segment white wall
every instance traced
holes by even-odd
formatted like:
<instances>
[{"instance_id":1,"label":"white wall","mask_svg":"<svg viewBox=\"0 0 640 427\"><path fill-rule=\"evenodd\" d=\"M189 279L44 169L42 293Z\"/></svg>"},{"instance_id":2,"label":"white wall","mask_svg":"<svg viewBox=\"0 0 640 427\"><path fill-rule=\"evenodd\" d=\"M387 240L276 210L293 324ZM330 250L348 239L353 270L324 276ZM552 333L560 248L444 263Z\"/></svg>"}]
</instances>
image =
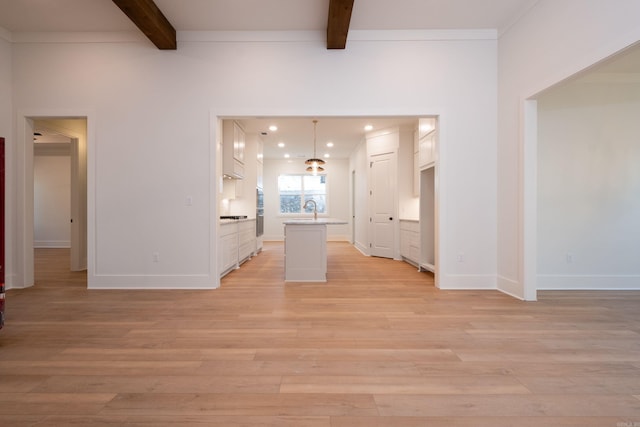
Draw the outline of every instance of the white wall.
<instances>
[{"instance_id":1,"label":"white wall","mask_svg":"<svg viewBox=\"0 0 640 427\"><path fill-rule=\"evenodd\" d=\"M277 183L279 174L307 174L304 159L279 160L273 159L265 159L264 164L265 227L264 240L284 240L284 227L282 222L287 218L279 214L279 197ZM328 160L324 166L327 177L328 196L327 205L327 217L335 218L350 221L349 179L349 163L347 159L332 159ZM350 241L349 225L329 225L327 229L327 240Z\"/></svg>"},{"instance_id":2,"label":"white wall","mask_svg":"<svg viewBox=\"0 0 640 427\"><path fill-rule=\"evenodd\" d=\"M627 81L581 81L543 94L538 100L538 289L640 289L640 264L637 257L640 252L640 149L640 83Z\"/></svg>"},{"instance_id":3,"label":"white wall","mask_svg":"<svg viewBox=\"0 0 640 427\"><path fill-rule=\"evenodd\" d=\"M90 111L89 169L91 226L89 287L151 287L204 288L216 286L215 222L217 217L214 161L217 124L210 116L300 115L304 116L439 115L441 119L441 185L443 189L441 244L444 248L439 279L442 287L495 287L496 249L496 82L497 44L494 32L462 32L450 41L437 32L410 34L407 41L352 40L345 51L326 50L322 33L312 41L295 41L285 34L282 41L225 41L213 35L179 35L178 51L159 51L146 41L90 43L58 41L52 34L42 35L42 42L15 43L13 61L14 112ZM465 264L455 262L458 251L466 254ZM160 262L153 262L153 252L159 253Z\"/></svg>"},{"instance_id":4,"label":"white wall","mask_svg":"<svg viewBox=\"0 0 640 427\"><path fill-rule=\"evenodd\" d=\"M534 156L522 154L531 147L523 145L525 132L523 113L526 99L597 62L640 39L640 29L636 18L640 13L640 2L633 0L621 0L614 2L603 0L568 0L560 2L553 0L541 0L500 38L498 56L499 72L498 138L498 285L501 290L525 299L535 299L535 275L528 274L524 267L535 263L536 250L529 245L536 239L524 234L535 220L535 191L528 191L535 187L535 173L530 175L528 166L535 162ZM524 277L534 278L525 283Z\"/></svg>"},{"instance_id":5,"label":"white wall","mask_svg":"<svg viewBox=\"0 0 640 427\"><path fill-rule=\"evenodd\" d=\"M37 144L35 148L34 165L34 247L69 248L70 244L71 193L70 188L71 164L69 149L69 144L64 144L63 148L57 144Z\"/></svg>"}]
</instances>

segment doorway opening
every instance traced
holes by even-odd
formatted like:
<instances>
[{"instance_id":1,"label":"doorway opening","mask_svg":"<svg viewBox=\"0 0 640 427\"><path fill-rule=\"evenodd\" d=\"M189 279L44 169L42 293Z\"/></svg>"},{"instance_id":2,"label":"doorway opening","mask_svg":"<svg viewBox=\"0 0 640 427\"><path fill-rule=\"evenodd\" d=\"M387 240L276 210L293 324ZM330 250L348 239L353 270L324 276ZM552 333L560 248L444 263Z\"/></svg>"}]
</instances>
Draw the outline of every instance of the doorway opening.
<instances>
[{"instance_id":1,"label":"doorway opening","mask_svg":"<svg viewBox=\"0 0 640 427\"><path fill-rule=\"evenodd\" d=\"M21 248L21 270L17 276L17 287L27 287L35 284L36 269L41 262L36 262L36 251L40 259L44 250L50 265L58 265L61 272L82 272L83 282L86 287L86 272L88 268L87 217L87 117L51 116L24 116L24 134L18 135L23 143L19 154L24 157L24 168L22 172L24 183L24 204L23 221L20 225L17 237L18 244ZM51 256L57 261L51 263Z\"/></svg>"}]
</instances>

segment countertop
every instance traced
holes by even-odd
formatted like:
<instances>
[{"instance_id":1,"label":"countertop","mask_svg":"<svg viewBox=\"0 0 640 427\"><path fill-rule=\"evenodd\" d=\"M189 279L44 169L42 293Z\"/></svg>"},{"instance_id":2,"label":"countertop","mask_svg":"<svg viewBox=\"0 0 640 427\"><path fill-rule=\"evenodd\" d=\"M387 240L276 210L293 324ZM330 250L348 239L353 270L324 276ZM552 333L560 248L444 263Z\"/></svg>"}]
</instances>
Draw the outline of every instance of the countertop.
<instances>
[{"instance_id":1,"label":"countertop","mask_svg":"<svg viewBox=\"0 0 640 427\"><path fill-rule=\"evenodd\" d=\"M315 219L311 218L291 218L293 219L284 220L282 224L289 225L339 225L348 224L348 222L344 220L333 218L319 218Z\"/></svg>"}]
</instances>

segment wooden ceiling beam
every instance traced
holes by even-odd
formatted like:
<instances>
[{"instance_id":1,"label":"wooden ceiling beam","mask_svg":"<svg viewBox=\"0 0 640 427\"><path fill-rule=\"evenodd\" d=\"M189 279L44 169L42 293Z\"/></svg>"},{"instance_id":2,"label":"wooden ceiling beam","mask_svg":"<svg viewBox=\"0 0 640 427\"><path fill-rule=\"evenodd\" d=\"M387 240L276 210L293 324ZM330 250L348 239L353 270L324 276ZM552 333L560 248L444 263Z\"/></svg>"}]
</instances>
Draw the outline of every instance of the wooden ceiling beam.
<instances>
[{"instance_id":1,"label":"wooden ceiling beam","mask_svg":"<svg viewBox=\"0 0 640 427\"><path fill-rule=\"evenodd\" d=\"M131 20L154 44L158 49L167 50L177 50L176 32L174 28L154 2L153 0L112 0Z\"/></svg>"},{"instance_id":2,"label":"wooden ceiling beam","mask_svg":"<svg viewBox=\"0 0 640 427\"><path fill-rule=\"evenodd\" d=\"M354 0L330 0L327 30L327 49L345 49L350 22L353 8Z\"/></svg>"}]
</instances>

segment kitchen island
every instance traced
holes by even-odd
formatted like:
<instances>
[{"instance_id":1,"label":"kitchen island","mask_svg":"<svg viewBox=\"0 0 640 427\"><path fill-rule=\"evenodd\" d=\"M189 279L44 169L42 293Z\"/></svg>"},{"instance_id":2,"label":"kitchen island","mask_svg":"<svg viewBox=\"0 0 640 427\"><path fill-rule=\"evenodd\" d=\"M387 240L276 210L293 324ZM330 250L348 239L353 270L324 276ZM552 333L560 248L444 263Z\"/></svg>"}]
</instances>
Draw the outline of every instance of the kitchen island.
<instances>
[{"instance_id":1,"label":"kitchen island","mask_svg":"<svg viewBox=\"0 0 640 427\"><path fill-rule=\"evenodd\" d=\"M347 221L331 218L318 218L316 219L292 219L284 221L285 231L285 281L308 282L326 282L327 264L327 225L340 225L347 224Z\"/></svg>"}]
</instances>

